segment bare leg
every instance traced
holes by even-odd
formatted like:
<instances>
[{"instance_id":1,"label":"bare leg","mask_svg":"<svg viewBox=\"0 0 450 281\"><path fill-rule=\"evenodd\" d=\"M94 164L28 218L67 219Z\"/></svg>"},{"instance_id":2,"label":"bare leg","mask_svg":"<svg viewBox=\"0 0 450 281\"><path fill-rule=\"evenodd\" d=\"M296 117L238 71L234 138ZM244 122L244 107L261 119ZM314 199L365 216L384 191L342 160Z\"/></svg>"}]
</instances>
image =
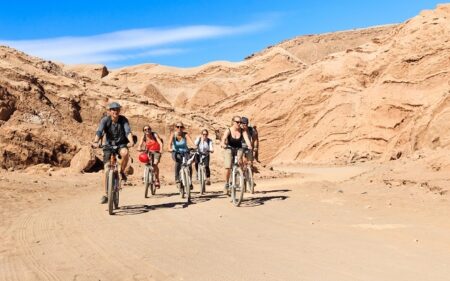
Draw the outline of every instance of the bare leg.
<instances>
[{"instance_id":1,"label":"bare leg","mask_svg":"<svg viewBox=\"0 0 450 281\"><path fill-rule=\"evenodd\" d=\"M230 168L226 168L225 171L225 181L227 184L230 177L231 170Z\"/></svg>"},{"instance_id":2,"label":"bare leg","mask_svg":"<svg viewBox=\"0 0 450 281\"><path fill-rule=\"evenodd\" d=\"M158 183L159 181L159 168L157 164L154 164L153 166L155 174L155 176Z\"/></svg>"},{"instance_id":3,"label":"bare leg","mask_svg":"<svg viewBox=\"0 0 450 281\"><path fill-rule=\"evenodd\" d=\"M124 172L127 166L129 157L128 149L126 148L122 148L120 151L121 158L122 158L120 170L121 173Z\"/></svg>"}]
</instances>

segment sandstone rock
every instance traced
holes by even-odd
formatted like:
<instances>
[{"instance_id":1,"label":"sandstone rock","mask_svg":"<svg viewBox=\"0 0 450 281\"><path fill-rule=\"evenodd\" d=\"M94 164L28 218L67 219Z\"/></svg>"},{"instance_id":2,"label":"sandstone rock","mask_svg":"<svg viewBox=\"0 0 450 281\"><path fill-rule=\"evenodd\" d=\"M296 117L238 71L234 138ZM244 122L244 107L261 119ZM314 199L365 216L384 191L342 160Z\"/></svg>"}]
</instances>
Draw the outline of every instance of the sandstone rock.
<instances>
[{"instance_id":1,"label":"sandstone rock","mask_svg":"<svg viewBox=\"0 0 450 281\"><path fill-rule=\"evenodd\" d=\"M96 157L93 149L90 148L85 146L73 157L70 163L70 167L73 171L80 172L87 172L93 167L96 162Z\"/></svg>"}]
</instances>

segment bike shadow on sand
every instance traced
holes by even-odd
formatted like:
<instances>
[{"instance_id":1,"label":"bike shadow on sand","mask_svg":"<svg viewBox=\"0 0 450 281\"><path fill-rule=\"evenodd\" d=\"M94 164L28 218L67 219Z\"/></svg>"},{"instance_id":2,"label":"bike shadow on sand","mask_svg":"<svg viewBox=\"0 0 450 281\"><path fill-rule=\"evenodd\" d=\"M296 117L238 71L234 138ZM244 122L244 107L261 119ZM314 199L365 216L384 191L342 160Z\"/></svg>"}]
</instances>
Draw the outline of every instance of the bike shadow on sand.
<instances>
[{"instance_id":1,"label":"bike shadow on sand","mask_svg":"<svg viewBox=\"0 0 450 281\"><path fill-rule=\"evenodd\" d=\"M123 206L116 210L115 209L114 215L122 216L129 215L134 215L143 214L152 211L160 209L183 209L195 204L203 203L214 199L222 197L225 198L225 195L221 192L210 192L200 195L199 193L193 192L190 202L173 202L160 204L150 205L144 204ZM179 195L179 193L171 193L169 194L160 194L160 198L165 197L169 197ZM155 194L151 197L157 197Z\"/></svg>"},{"instance_id":2,"label":"bike shadow on sand","mask_svg":"<svg viewBox=\"0 0 450 281\"><path fill-rule=\"evenodd\" d=\"M278 189L280 190L275 190L259 191L255 191L254 195L255 194L260 194L275 193L284 193L289 192L292 190L290 189Z\"/></svg>"},{"instance_id":3,"label":"bike shadow on sand","mask_svg":"<svg viewBox=\"0 0 450 281\"><path fill-rule=\"evenodd\" d=\"M162 209L183 209L188 207L189 203L187 202L169 202L171 203L167 203L151 205L144 204L132 205L123 206L118 209L114 211L114 215L122 216L127 215L134 215L143 214L153 210Z\"/></svg>"},{"instance_id":4,"label":"bike shadow on sand","mask_svg":"<svg viewBox=\"0 0 450 281\"><path fill-rule=\"evenodd\" d=\"M279 196L272 196L254 197L244 198L240 206L241 207L255 207L263 205L267 202L274 201L281 201L285 200L289 198L289 196L281 195L277 195Z\"/></svg>"},{"instance_id":5,"label":"bike shadow on sand","mask_svg":"<svg viewBox=\"0 0 450 281\"><path fill-rule=\"evenodd\" d=\"M156 193L155 195L151 195L149 194L147 199L154 198L164 198L168 197L179 196L179 193Z\"/></svg>"}]
</instances>

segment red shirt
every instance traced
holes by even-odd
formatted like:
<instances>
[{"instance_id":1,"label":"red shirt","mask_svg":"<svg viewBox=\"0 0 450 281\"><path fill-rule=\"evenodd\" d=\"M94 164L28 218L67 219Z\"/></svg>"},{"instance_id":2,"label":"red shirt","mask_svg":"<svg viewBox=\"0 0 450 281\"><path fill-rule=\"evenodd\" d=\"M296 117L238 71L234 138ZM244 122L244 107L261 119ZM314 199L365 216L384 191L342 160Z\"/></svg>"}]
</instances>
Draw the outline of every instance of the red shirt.
<instances>
[{"instance_id":1,"label":"red shirt","mask_svg":"<svg viewBox=\"0 0 450 281\"><path fill-rule=\"evenodd\" d=\"M155 135L156 134L152 132L149 138L147 135L145 136L146 140L146 148L150 151L160 151L161 148L159 143L157 141Z\"/></svg>"}]
</instances>

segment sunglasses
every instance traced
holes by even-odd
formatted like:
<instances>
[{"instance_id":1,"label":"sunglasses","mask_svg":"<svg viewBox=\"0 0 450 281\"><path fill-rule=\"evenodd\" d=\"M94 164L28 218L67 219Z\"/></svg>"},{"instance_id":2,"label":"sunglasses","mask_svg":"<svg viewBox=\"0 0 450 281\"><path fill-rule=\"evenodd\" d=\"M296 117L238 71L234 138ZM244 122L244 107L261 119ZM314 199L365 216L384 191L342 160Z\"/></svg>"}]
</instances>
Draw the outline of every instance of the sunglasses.
<instances>
[{"instance_id":1,"label":"sunglasses","mask_svg":"<svg viewBox=\"0 0 450 281\"><path fill-rule=\"evenodd\" d=\"M178 126L177 124L176 128L183 128L183 126Z\"/></svg>"},{"instance_id":2,"label":"sunglasses","mask_svg":"<svg viewBox=\"0 0 450 281\"><path fill-rule=\"evenodd\" d=\"M235 123L240 124L241 124L241 121L238 121L234 120Z\"/></svg>"},{"instance_id":3,"label":"sunglasses","mask_svg":"<svg viewBox=\"0 0 450 281\"><path fill-rule=\"evenodd\" d=\"M145 131L151 131L151 129L150 128L146 128L146 129L143 130Z\"/></svg>"},{"instance_id":4,"label":"sunglasses","mask_svg":"<svg viewBox=\"0 0 450 281\"><path fill-rule=\"evenodd\" d=\"M204 136L208 136L208 134L201 134Z\"/></svg>"}]
</instances>

